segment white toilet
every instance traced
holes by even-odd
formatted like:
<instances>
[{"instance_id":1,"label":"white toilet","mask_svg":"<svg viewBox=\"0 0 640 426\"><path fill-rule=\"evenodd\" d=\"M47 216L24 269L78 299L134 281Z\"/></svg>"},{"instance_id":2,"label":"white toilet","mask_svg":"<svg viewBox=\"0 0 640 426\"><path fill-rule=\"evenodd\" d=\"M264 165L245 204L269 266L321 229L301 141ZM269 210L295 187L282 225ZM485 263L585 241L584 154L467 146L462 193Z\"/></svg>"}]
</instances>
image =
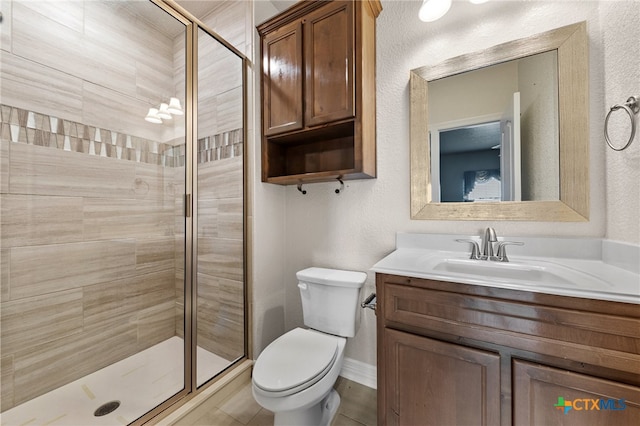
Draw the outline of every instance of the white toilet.
<instances>
[{"instance_id":1,"label":"white toilet","mask_svg":"<svg viewBox=\"0 0 640 426\"><path fill-rule=\"evenodd\" d=\"M256 361L253 370L252 387L254 399L263 407L275 413L274 425L318 426L330 424L340 404L340 397L333 388L342 367L346 338L355 336L360 319L359 298L360 289L368 276L364 273L311 267L296 274L301 295L304 323L310 329L296 328L281 336L265 348Z\"/></svg>"}]
</instances>

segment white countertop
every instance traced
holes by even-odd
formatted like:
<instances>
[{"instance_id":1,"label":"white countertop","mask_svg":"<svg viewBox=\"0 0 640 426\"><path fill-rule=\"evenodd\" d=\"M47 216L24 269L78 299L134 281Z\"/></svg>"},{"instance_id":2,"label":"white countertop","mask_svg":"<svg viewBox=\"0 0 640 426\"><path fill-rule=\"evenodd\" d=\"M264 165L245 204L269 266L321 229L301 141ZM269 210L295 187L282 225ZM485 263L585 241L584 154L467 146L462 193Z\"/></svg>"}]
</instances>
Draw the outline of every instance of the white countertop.
<instances>
[{"instance_id":1,"label":"white countertop","mask_svg":"<svg viewBox=\"0 0 640 426\"><path fill-rule=\"evenodd\" d=\"M420 278L567 296L640 304L640 247L632 245L597 239L567 238L528 238L509 237L498 240L523 241L525 246L507 246L509 263L469 260L470 244L457 243L455 239L481 239L472 236L443 234L398 234L396 250L375 264L372 269L376 272Z\"/></svg>"}]
</instances>

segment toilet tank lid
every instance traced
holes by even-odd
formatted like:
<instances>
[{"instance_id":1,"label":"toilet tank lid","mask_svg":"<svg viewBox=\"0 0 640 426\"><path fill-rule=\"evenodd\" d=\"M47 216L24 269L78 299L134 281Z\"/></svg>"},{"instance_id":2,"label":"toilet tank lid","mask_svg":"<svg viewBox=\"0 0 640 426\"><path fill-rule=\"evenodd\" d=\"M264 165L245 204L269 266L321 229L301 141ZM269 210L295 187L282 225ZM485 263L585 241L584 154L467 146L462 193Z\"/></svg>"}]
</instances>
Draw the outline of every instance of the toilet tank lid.
<instances>
[{"instance_id":1,"label":"toilet tank lid","mask_svg":"<svg viewBox=\"0 0 640 426\"><path fill-rule=\"evenodd\" d=\"M333 286L359 288L363 285L367 278L367 274L363 272L340 270L315 267L311 267L297 272L296 276L299 281Z\"/></svg>"}]
</instances>

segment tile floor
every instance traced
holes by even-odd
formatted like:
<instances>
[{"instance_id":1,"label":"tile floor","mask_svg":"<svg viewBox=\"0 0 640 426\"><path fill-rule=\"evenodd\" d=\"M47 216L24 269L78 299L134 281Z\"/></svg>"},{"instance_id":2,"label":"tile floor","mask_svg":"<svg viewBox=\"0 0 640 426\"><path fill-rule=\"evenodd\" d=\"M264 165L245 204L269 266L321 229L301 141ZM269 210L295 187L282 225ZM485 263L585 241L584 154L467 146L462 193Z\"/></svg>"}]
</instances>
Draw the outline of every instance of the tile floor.
<instances>
[{"instance_id":1,"label":"tile floor","mask_svg":"<svg viewBox=\"0 0 640 426\"><path fill-rule=\"evenodd\" d=\"M247 383L236 392L218 404L206 402L195 409L186 416L176 422L173 426L254 426L273 425L273 414L259 406L252 397L251 384ZM341 398L340 408L331 426L373 426L377 425L376 406L376 390L340 377L335 386Z\"/></svg>"}]
</instances>

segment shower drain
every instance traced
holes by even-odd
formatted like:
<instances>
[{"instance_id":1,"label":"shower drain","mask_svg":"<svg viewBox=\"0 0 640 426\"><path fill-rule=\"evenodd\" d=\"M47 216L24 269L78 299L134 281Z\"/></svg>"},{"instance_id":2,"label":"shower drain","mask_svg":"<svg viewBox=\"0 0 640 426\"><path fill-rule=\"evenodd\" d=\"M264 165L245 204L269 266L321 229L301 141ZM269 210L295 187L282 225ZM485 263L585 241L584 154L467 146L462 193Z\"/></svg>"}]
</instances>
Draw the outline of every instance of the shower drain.
<instances>
[{"instance_id":1,"label":"shower drain","mask_svg":"<svg viewBox=\"0 0 640 426\"><path fill-rule=\"evenodd\" d=\"M120 405L120 401L111 401L102 405L94 412L94 416L98 417L106 415L116 410Z\"/></svg>"}]
</instances>

